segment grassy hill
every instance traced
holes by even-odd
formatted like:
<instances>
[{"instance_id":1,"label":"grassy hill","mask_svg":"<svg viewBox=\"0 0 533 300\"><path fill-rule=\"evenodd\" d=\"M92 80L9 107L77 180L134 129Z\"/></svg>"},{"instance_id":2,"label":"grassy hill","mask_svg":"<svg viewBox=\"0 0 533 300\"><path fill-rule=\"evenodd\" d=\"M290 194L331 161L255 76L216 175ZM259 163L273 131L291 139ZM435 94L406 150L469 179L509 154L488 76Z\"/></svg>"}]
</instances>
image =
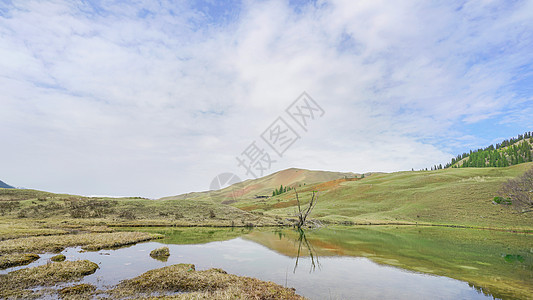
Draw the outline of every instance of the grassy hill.
<instances>
[{"instance_id":1,"label":"grassy hill","mask_svg":"<svg viewBox=\"0 0 533 300\"><path fill-rule=\"evenodd\" d=\"M217 203L227 204L246 203L255 199L263 199L263 197L271 196L274 189L278 189L281 185L289 187L299 187L344 178L355 178L361 176L360 174L338 172L320 171L291 168L265 176L261 178L248 180L238 183L220 190L207 192L191 193L175 196L165 197L160 200L180 200L209 199Z\"/></svg>"},{"instance_id":2,"label":"grassy hill","mask_svg":"<svg viewBox=\"0 0 533 300\"><path fill-rule=\"evenodd\" d=\"M50 228L83 225L150 225L187 226L207 225L216 226L236 226L289 225L297 206L294 190L272 197L257 197L272 194L273 189L281 185L294 187L304 202L309 200L313 191L319 191L318 204L310 217L328 223L357 224L426 224L533 230L533 213L520 213L511 206L494 204L492 200L497 195L501 185L509 179L520 175L533 166L531 162L503 168L451 168L432 171L414 171L368 174L363 178L357 174L287 169L259 179L246 181L219 191L189 194L159 199L86 197L48 193L34 190L0 189L0 231L3 224L19 224L23 233L25 224L45 224L38 226Z\"/></svg>"},{"instance_id":3,"label":"grassy hill","mask_svg":"<svg viewBox=\"0 0 533 300\"><path fill-rule=\"evenodd\" d=\"M512 206L496 205L491 201L496 196L502 183L525 172L529 168L533 167L533 162L503 168L453 168L431 171L410 171L385 174L375 174L359 180L337 180L331 182L304 186L297 189L301 199L309 201L312 191L319 191L319 200L312 217L328 222L339 222L363 224L372 223L423 223L506 228L533 228L533 213L518 213ZM295 192L288 192L268 199L258 199L244 203L235 203L234 205L245 210L256 211L279 216L291 216L296 210Z\"/></svg>"},{"instance_id":4,"label":"grassy hill","mask_svg":"<svg viewBox=\"0 0 533 300\"><path fill-rule=\"evenodd\" d=\"M46 231L67 228L84 228L88 226L137 226L142 225L151 226L155 225L162 226L236 226L244 227L283 224L284 221L258 213L252 213L227 205L221 205L209 200L190 200L186 199L174 200L154 200L137 197L127 198L87 197L63 194L58 194L26 189L0 189L0 235L32 235L32 228Z\"/></svg>"}]
</instances>

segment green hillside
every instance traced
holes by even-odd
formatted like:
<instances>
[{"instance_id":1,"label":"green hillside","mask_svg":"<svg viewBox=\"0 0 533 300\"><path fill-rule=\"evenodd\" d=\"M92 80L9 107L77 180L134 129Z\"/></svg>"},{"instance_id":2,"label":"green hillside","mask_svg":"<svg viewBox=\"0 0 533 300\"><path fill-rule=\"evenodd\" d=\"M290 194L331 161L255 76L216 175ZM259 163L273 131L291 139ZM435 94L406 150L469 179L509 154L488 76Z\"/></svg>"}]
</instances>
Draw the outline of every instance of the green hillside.
<instances>
[{"instance_id":1,"label":"green hillside","mask_svg":"<svg viewBox=\"0 0 533 300\"><path fill-rule=\"evenodd\" d=\"M304 202L309 200L313 191L318 191L319 199L311 217L325 223L358 224L423 224L528 230L533 230L533 212L521 213L512 205L495 204L492 200L497 196L503 183L522 174L528 169L533 167L533 161L508 167L462 168L452 168L430 171L412 171L368 174L364 177L348 177L340 173L289 169L258 179L249 181L212 193L197 193L154 200L142 198L122 198L86 197L56 194L32 190L0 189L0 233L3 225L18 223L20 228L15 230L9 225L10 235L19 231L25 234L26 229L35 225L45 230L70 226L114 225L219 226L243 226L290 225L295 215L297 204L295 194L295 189ZM294 189L275 196L257 197L258 192L272 195L272 187L277 188L280 183L287 187L292 185ZM228 202L228 191L240 190L248 191ZM299 184L300 180L314 180L314 183ZM331 177L337 179L324 181Z\"/></svg>"},{"instance_id":2,"label":"green hillside","mask_svg":"<svg viewBox=\"0 0 533 300\"><path fill-rule=\"evenodd\" d=\"M533 229L533 213L520 213L511 206L493 204L492 200L504 182L521 174L533 166L531 162L503 168L453 168L431 171L410 171L385 174L376 174L359 180L334 182L307 186L297 189L301 199L309 200L313 190L319 191L319 200L312 216L326 222L339 222L363 224L372 223L424 223L481 227L522 228ZM237 205L243 209L281 216L293 216L296 209L295 193L289 192L281 195L264 200L257 200Z\"/></svg>"},{"instance_id":3,"label":"green hillside","mask_svg":"<svg viewBox=\"0 0 533 300\"><path fill-rule=\"evenodd\" d=\"M444 168L473 167L505 167L533 161L533 140L531 132L527 132L522 135L519 135L515 138L508 139L494 145L491 145L485 148L472 151L457 156L444 166ZM436 166L432 169L437 169L442 168L441 166Z\"/></svg>"}]
</instances>

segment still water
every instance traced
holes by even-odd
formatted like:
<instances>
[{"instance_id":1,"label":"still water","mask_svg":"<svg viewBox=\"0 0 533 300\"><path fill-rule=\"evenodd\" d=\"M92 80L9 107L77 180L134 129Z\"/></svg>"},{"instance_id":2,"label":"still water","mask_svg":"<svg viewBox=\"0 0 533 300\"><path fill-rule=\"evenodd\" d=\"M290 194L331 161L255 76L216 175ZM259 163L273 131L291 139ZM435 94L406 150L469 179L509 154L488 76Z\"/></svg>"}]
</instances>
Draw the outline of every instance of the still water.
<instances>
[{"instance_id":1,"label":"still water","mask_svg":"<svg viewBox=\"0 0 533 300\"><path fill-rule=\"evenodd\" d=\"M127 278L132 278L149 270L179 263L194 263L197 270L221 268L230 273L272 281L281 285L295 288L297 293L312 299L464 299L529 298L533 281L533 241L531 235L462 230L458 229L412 228L337 228L306 232L304 236L293 230L258 229L254 230L193 228L189 229L147 229L140 230L164 233L167 237L161 240L139 244L125 248L92 252L84 252L79 248L68 248L63 251L68 260L87 259L99 264L97 272L84 278L81 282L94 284L101 288L108 288ZM166 262L153 259L148 253L164 244L170 248L170 256ZM41 259L29 266L46 263L50 255L42 255Z\"/></svg>"}]
</instances>

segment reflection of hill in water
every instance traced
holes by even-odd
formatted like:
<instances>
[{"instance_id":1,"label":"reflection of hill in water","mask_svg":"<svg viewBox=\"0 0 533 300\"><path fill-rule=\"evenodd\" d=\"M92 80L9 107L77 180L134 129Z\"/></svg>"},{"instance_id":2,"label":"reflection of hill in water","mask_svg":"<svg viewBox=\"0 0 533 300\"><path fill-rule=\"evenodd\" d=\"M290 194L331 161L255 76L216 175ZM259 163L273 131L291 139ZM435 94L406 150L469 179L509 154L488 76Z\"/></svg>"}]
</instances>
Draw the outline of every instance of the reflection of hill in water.
<instances>
[{"instance_id":1,"label":"reflection of hill in water","mask_svg":"<svg viewBox=\"0 0 533 300\"><path fill-rule=\"evenodd\" d=\"M281 230L273 232L259 230L255 230L247 235L243 236L243 238L259 243L283 255L296 258L298 254L299 240L299 235L297 231L293 230ZM310 232L306 232L306 236L310 243L312 244L317 255L322 256L340 256L345 255L344 250L338 247L337 245L325 242L315 238L310 238L310 236L314 236ZM304 251L300 256L308 256L307 252Z\"/></svg>"},{"instance_id":2,"label":"reflection of hill in water","mask_svg":"<svg viewBox=\"0 0 533 300\"><path fill-rule=\"evenodd\" d=\"M306 236L315 253L321 256L343 256L366 257L379 264L389 265L413 271L434 274L469 282L469 284L481 293L488 294L500 298L527 298L533 295L533 254L530 249L533 244L533 234L517 234L493 231L430 227L360 227L358 228L327 228L306 232ZM296 258L298 253L298 231L284 229L272 232L258 230L243 237L261 244L281 254ZM309 252L304 249L299 256L309 256ZM511 261L509 257L521 257Z\"/></svg>"}]
</instances>

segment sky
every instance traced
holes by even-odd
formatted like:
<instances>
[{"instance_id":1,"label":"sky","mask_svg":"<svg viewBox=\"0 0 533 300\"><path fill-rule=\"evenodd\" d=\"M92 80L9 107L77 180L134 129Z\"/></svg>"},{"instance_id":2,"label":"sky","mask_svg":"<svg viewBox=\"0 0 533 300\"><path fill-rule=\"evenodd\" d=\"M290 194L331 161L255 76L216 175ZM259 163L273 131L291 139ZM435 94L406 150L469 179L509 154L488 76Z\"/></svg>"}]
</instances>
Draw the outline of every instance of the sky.
<instances>
[{"instance_id":1,"label":"sky","mask_svg":"<svg viewBox=\"0 0 533 300\"><path fill-rule=\"evenodd\" d=\"M0 179L11 185L60 193L87 195L140 196L153 198L209 189L214 178L228 172L243 180L289 168L354 172L382 171L386 172L419 169L446 162L459 153L489 145L533 129L533 1L381 1L377 0L285 1L18 1L0 0Z\"/></svg>"}]
</instances>

